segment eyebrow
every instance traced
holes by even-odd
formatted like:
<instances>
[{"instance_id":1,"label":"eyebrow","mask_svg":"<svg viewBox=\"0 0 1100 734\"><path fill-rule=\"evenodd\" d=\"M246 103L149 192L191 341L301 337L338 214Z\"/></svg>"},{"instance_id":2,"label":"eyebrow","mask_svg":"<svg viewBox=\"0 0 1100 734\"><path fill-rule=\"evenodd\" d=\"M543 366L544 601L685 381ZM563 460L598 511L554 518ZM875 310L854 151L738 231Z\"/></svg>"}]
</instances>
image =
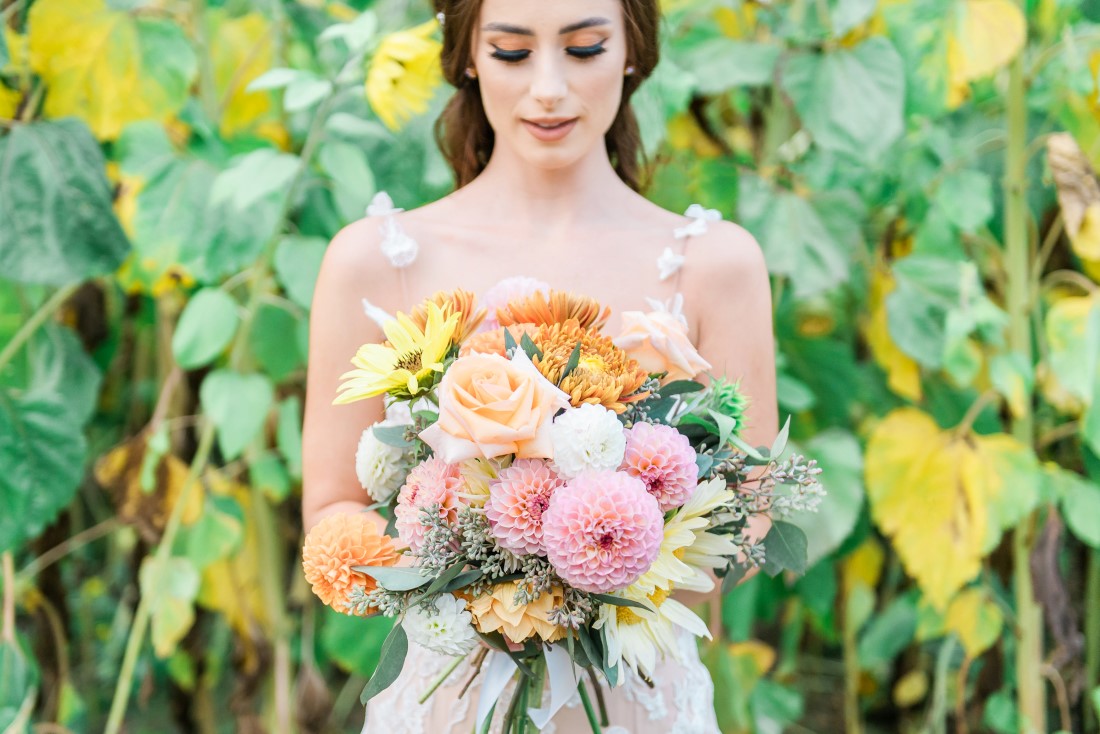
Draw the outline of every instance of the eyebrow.
<instances>
[{"instance_id":1,"label":"eyebrow","mask_svg":"<svg viewBox=\"0 0 1100 734\"><path fill-rule=\"evenodd\" d=\"M534 32L528 28L507 23L492 22L482 28L483 31L499 31L519 35L534 36ZM601 17L591 17L586 19L569 24L563 27L559 30L559 34L566 34L578 30L594 26L610 24L611 20Z\"/></svg>"}]
</instances>

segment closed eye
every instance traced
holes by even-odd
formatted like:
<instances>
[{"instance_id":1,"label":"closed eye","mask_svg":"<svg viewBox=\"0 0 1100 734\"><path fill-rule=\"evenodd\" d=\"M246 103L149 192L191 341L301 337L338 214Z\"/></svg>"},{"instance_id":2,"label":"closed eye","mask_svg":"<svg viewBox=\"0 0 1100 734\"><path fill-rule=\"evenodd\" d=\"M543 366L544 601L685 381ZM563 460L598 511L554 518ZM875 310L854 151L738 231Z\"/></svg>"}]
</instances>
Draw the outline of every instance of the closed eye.
<instances>
[{"instance_id":1,"label":"closed eye","mask_svg":"<svg viewBox=\"0 0 1100 734\"><path fill-rule=\"evenodd\" d=\"M578 59L589 59L607 51L602 42L595 45L583 47L567 47L566 52ZM526 59L530 54L531 50L524 50L508 51L494 47L494 51L489 55L495 58L510 63L517 63Z\"/></svg>"}]
</instances>

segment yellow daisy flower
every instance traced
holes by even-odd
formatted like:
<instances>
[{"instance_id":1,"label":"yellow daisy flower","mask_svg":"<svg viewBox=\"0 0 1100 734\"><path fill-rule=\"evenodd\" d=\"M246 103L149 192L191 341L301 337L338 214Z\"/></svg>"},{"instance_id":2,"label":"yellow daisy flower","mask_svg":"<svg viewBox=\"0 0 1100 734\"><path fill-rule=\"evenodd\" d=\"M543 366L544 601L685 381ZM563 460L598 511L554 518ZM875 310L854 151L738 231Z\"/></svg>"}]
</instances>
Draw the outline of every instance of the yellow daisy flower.
<instances>
[{"instance_id":1,"label":"yellow daisy flower","mask_svg":"<svg viewBox=\"0 0 1100 734\"><path fill-rule=\"evenodd\" d=\"M428 303L426 323L422 331L406 314L398 312L396 319L387 322L383 328L388 340L385 344L366 344L359 348L351 362L358 368L342 374L340 379L345 381L334 404L343 404L385 393L401 398L410 398L427 391L434 383L434 373L443 371L443 361L452 346L452 338L461 314L456 311L446 316L436 303Z\"/></svg>"},{"instance_id":2,"label":"yellow daisy flower","mask_svg":"<svg viewBox=\"0 0 1100 734\"><path fill-rule=\"evenodd\" d=\"M371 107L383 123L391 130L396 131L412 116L426 111L436 89L443 82L440 61L441 44L432 37L439 23L434 19L415 27L392 33L382 39L369 65L366 78L366 95Z\"/></svg>"}]
</instances>

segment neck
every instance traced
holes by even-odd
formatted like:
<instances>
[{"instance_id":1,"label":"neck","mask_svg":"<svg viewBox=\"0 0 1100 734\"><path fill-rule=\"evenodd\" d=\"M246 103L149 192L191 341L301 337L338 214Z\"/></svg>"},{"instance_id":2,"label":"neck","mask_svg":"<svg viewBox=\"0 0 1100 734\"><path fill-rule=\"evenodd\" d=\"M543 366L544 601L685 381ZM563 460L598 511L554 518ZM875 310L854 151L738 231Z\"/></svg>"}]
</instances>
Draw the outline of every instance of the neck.
<instances>
[{"instance_id":1,"label":"neck","mask_svg":"<svg viewBox=\"0 0 1100 734\"><path fill-rule=\"evenodd\" d=\"M469 194L480 192L483 200L490 203L484 214L499 222L515 222L519 231L530 231L544 235L556 232L565 232L607 219L608 213L620 208L628 189L614 170L603 145L598 145L587 155L570 165L558 168L544 168L517 157L512 150L496 146L485 169L466 188Z\"/></svg>"}]
</instances>

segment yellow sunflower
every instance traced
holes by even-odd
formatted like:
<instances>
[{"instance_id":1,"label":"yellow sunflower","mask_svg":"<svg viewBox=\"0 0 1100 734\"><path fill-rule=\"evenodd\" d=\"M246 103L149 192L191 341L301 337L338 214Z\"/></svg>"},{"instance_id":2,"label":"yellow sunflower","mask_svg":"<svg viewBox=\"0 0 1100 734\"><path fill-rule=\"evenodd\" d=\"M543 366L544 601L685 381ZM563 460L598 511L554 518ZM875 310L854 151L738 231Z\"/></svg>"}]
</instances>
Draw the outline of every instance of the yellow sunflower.
<instances>
[{"instance_id":1,"label":"yellow sunflower","mask_svg":"<svg viewBox=\"0 0 1100 734\"><path fill-rule=\"evenodd\" d=\"M426 111L437 87L443 82L440 61L441 44L432 37L439 24L434 19L415 27L389 34L380 42L367 71L365 88L368 102L381 121L391 130L396 131L412 116Z\"/></svg>"},{"instance_id":2,"label":"yellow sunflower","mask_svg":"<svg viewBox=\"0 0 1100 734\"><path fill-rule=\"evenodd\" d=\"M401 311L383 327L388 340L385 344L364 344L351 361L357 368L342 375L340 379L344 380L334 404L343 404L385 393L401 398L410 398L428 390L434 384L435 372L443 372L443 361L452 346L452 338L461 314L456 312L446 315L437 303L429 302L427 306L427 319L423 330Z\"/></svg>"},{"instance_id":3,"label":"yellow sunflower","mask_svg":"<svg viewBox=\"0 0 1100 734\"><path fill-rule=\"evenodd\" d=\"M542 353L542 357L535 357L532 361L545 377L569 395L573 406L589 403L599 404L618 413L625 412L626 404L648 397L648 391L638 392L649 376L643 369L608 337L593 329L585 329L573 318L562 323L542 324L532 340ZM575 369L563 379L562 375L578 342L581 344L578 363Z\"/></svg>"}]
</instances>

